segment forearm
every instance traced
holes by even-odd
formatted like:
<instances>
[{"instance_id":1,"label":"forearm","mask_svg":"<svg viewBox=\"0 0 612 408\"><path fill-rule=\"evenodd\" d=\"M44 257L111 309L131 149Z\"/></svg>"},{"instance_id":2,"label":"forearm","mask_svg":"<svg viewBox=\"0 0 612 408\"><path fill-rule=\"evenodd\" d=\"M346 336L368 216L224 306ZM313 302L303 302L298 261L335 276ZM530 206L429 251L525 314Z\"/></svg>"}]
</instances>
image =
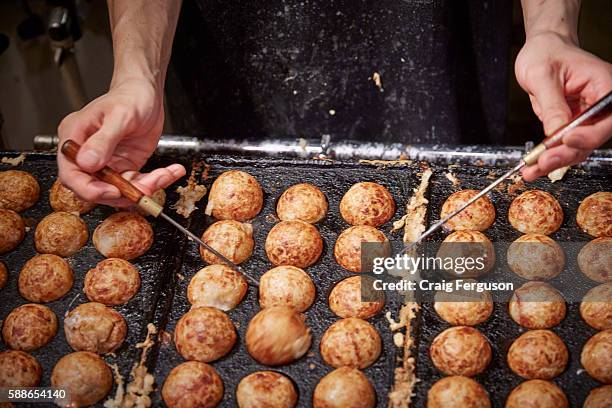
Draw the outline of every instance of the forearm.
<instances>
[{"instance_id":1,"label":"forearm","mask_svg":"<svg viewBox=\"0 0 612 408\"><path fill-rule=\"evenodd\" d=\"M521 0L523 12L525 29L527 39L536 35L547 32L552 32L567 38L578 45L577 29L581 0Z\"/></svg>"}]
</instances>

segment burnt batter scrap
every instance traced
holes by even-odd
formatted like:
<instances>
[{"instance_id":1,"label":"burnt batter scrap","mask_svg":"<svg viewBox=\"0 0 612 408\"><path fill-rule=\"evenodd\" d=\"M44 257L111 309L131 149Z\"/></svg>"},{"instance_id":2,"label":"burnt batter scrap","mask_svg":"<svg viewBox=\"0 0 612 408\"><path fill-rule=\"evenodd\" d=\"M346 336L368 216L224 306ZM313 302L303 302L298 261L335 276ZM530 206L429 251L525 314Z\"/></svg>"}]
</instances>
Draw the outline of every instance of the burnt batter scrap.
<instances>
[{"instance_id":1,"label":"burnt batter scrap","mask_svg":"<svg viewBox=\"0 0 612 408\"><path fill-rule=\"evenodd\" d=\"M196 180L196 174L198 166L194 165L186 186L181 186L177 187L176 191L179 195L179 199L171 208L175 209L177 213L181 215L185 218L189 217L193 211L197 210L196 203L198 202L207 194L207 188L203 185L198 184ZM205 171L205 175L209 172Z\"/></svg>"}]
</instances>

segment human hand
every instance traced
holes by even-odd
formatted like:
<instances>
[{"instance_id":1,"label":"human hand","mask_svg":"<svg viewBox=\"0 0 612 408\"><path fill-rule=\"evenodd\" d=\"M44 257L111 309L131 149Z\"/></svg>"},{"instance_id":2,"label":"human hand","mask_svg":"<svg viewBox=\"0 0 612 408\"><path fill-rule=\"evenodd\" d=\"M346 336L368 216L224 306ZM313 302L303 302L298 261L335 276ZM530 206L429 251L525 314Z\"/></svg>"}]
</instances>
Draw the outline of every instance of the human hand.
<instances>
[{"instance_id":1,"label":"human hand","mask_svg":"<svg viewBox=\"0 0 612 408\"><path fill-rule=\"evenodd\" d=\"M155 86L143 79L131 79L112 86L108 93L92 101L82 109L67 116L59 125L58 132L60 146L69 138L82 145L75 164L58 152L57 156L60 180L84 200L118 207L130 205L115 186L101 181L90 174L101 169L106 165L121 173L123 177L133 182L140 190L149 195L158 189L167 187L185 174L183 165L175 164L146 173L138 172L156 148L163 126L164 114L161 93Z\"/></svg>"},{"instance_id":2,"label":"human hand","mask_svg":"<svg viewBox=\"0 0 612 408\"><path fill-rule=\"evenodd\" d=\"M552 32L541 32L528 39L516 59L515 68L516 77L520 85L529 95L534 111L543 124L545 134L549 136L556 130L612 90L612 65L581 49L571 38ZM537 164L524 168L522 173L525 180L530 181L535 179L563 166L577 164L585 160L592 151L606 142L612 135L612 116L593 124L579 126L563 138L563 144L549 149L540 156Z\"/></svg>"}]
</instances>

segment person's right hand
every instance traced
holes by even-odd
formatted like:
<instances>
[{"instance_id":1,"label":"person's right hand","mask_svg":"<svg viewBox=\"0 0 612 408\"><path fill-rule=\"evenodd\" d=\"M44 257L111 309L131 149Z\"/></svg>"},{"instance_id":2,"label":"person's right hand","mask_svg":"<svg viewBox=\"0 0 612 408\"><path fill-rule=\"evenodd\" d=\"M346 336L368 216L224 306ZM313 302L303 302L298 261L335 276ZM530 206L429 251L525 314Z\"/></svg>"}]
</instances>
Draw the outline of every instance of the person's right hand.
<instances>
[{"instance_id":1,"label":"person's right hand","mask_svg":"<svg viewBox=\"0 0 612 408\"><path fill-rule=\"evenodd\" d=\"M155 150L163 127L164 113L161 92L147 80L131 79L112 86L108 93L94 100L80 110L69 115L59 124L58 133L60 146L69 138L82 145L75 164L58 151L58 160L59 176L62 183L71 189L84 200L115 206L126 206L130 204L126 199L121 198L121 194L115 186L101 181L90 174L101 169L106 165L119 172L145 193L150 195L157 189L167 187L185 174L185 169L182 165L176 164L144 174L138 172Z\"/></svg>"}]
</instances>

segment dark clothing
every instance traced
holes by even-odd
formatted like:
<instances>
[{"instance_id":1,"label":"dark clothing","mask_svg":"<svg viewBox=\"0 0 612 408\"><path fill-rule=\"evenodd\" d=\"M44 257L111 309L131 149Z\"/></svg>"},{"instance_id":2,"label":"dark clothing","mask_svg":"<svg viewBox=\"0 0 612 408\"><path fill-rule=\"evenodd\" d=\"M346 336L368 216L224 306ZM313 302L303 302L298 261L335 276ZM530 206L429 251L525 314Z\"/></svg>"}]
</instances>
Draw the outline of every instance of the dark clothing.
<instances>
[{"instance_id":1,"label":"dark clothing","mask_svg":"<svg viewBox=\"0 0 612 408\"><path fill-rule=\"evenodd\" d=\"M168 102L175 132L198 134L208 138L294 137L317 138L329 133L333 138L413 143L501 143L506 122L507 84L512 7L511 1L437 0L198 0L185 0L176 35L167 87ZM381 75L382 92L371 79L374 73Z\"/></svg>"}]
</instances>

